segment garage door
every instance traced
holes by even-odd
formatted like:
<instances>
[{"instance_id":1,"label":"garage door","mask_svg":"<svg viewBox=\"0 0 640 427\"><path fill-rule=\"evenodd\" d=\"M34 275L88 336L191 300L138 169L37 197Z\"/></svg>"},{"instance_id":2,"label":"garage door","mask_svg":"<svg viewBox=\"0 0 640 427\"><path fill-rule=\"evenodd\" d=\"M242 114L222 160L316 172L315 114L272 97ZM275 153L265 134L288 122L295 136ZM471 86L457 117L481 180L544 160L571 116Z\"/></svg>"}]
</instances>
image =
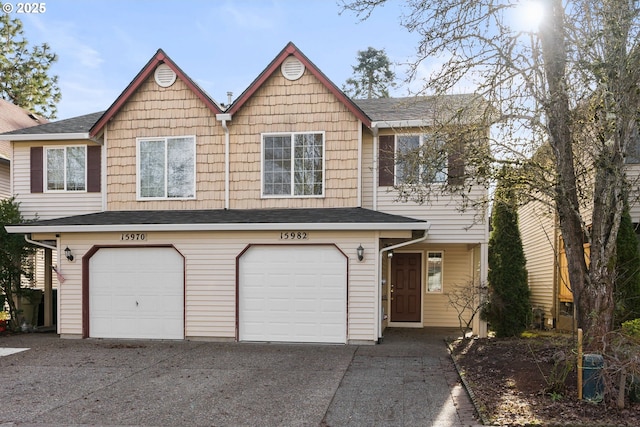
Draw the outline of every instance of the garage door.
<instances>
[{"instance_id":1,"label":"garage door","mask_svg":"<svg viewBox=\"0 0 640 427\"><path fill-rule=\"evenodd\" d=\"M347 259L335 246L288 246L253 246L241 256L239 268L239 340L246 341L346 343L347 273Z\"/></svg>"},{"instance_id":2,"label":"garage door","mask_svg":"<svg viewBox=\"0 0 640 427\"><path fill-rule=\"evenodd\" d=\"M174 248L101 248L90 258L89 269L89 336L99 338L184 339L184 259Z\"/></svg>"}]
</instances>

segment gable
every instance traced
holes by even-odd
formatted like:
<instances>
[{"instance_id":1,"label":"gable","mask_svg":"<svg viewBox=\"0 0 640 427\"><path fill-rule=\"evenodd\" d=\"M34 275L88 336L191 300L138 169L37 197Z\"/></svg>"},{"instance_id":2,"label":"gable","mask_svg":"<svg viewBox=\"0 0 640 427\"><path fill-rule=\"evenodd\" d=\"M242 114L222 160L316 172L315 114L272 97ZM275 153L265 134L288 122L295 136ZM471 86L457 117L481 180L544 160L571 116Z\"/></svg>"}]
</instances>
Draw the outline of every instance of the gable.
<instances>
[{"instance_id":1,"label":"gable","mask_svg":"<svg viewBox=\"0 0 640 427\"><path fill-rule=\"evenodd\" d=\"M156 70L160 65L164 64L164 67L174 72L176 76L176 80L181 80L194 95L203 102L206 107L211 111L212 115L223 113L218 104L192 80L160 49L156 53L122 93L90 130L90 135L94 137L102 132L107 123L111 120L138 90L140 86L151 79L155 81L154 74Z\"/></svg>"},{"instance_id":2,"label":"gable","mask_svg":"<svg viewBox=\"0 0 640 427\"><path fill-rule=\"evenodd\" d=\"M254 81L238 98L229 108L227 112L233 115L241 109L268 80L278 74L282 77L282 66L286 61L290 61L292 57L296 58L304 67L304 73L301 75L313 75L317 80L328 92L332 93L337 101L341 103L356 117L367 127L371 127L371 121L369 117L347 96L316 67L293 43L289 42L286 46L267 67ZM295 83L298 80L288 80ZM289 67L285 63L285 69ZM284 74L289 74L286 70ZM290 73L295 75L295 71ZM295 68L299 67L296 63Z\"/></svg>"}]
</instances>

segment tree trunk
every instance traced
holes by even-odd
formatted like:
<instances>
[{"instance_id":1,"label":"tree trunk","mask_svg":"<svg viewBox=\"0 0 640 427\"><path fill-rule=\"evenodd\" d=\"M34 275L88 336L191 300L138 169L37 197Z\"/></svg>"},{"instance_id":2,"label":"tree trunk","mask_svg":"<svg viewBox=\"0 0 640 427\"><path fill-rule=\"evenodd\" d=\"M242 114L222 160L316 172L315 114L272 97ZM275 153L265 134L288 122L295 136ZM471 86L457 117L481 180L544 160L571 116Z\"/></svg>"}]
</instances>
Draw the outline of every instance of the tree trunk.
<instances>
[{"instance_id":1,"label":"tree trunk","mask_svg":"<svg viewBox=\"0 0 640 427\"><path fill-rule=\"evenodd\" d=\"M565 78L567 57L564 27L564 10L561 0L546 0L546 9L550 13L540 28L540 35L548 97L543 107L545 111L550 144L554 152L557 181L555 192L556 207L567 258L568 272L577 312L578 325L588 334L589 325L585 323L586 314L584 308L588 306L588 301L582 301L583 289L588 285L589 279L588 271L584 256L584 237L579 206L573 153L570 110Z\"/></svg>"}]
</instances>

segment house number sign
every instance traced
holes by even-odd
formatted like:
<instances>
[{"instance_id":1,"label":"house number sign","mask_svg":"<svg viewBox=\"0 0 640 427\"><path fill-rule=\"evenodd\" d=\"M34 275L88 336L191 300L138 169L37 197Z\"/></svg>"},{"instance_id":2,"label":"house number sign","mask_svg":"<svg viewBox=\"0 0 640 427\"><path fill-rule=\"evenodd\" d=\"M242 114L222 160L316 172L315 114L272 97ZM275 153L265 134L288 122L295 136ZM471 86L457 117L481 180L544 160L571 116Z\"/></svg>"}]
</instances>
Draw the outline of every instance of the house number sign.
<instances>
[{"instance_id":1,"label":"house number sign","mask_svg":"<svg viewBox=\"0 0 640 427\"><path fill-rule=\"evenodd\" d=\"M307 240L308 238L308 232L304 231L290 231L286 232L281 232L280 235L280 240Z\"/></svg>"},{"instance_id":2,"label":"house number sign","mask_svg":"<svg viewBox=\"0 0 640 427\"><path fill-rule=\"evenodd\" d=\"M147 237L145 233L122 233L121 236L121 241L142 241L146 240Z\"/></svg>"}]
</instances>

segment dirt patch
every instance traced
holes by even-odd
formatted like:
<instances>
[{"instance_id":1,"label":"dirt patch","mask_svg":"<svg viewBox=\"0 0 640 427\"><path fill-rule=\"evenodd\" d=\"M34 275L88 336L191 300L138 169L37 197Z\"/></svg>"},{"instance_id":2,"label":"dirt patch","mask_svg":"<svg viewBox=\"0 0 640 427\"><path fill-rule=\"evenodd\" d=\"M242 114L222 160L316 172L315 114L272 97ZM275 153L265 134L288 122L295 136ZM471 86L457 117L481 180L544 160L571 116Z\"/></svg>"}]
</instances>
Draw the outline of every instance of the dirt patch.
<instances>
[{"instance_id":1,"label":"dirt patch","mask_svg":"<svg viewBox=\"0 0 640 427\"><path fill-rule=\"evenodd\" d=\"M482 339L459 341L452 344L453 354L484 421L489 425L510 426L542 425L549 426L640 426L640 404L627 401L627 408L620 410L605 403L593 403L583 400L577 400L577 373L575 367L575 340L569 336L552 335L513 339Z\"/></svg>"}]
</instances>

